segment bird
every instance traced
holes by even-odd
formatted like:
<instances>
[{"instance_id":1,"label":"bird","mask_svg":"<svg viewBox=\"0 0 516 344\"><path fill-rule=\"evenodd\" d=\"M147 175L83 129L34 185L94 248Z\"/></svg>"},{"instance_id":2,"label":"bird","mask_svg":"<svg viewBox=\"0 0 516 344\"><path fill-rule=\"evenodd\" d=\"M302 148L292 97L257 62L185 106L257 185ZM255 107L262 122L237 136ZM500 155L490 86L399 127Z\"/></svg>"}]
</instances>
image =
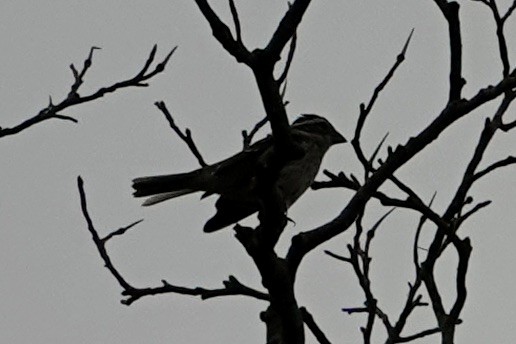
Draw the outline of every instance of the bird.
<instances>
[{"instance_id":1,"label":"bird","mask_svg":"<svg viewBox=\"0 0 516 344\"><path fill-rule=\"evenodd\" d=\"M269 135L246 148L240 152L222 161L185 173L151 176L135 178L132 185L135 197L149 197L143 202L142 206L150 206L177 197L197 192L204 192L202 198L215 194L221 195L215 203L217 213L205 223L203 232L213 232L233 224L259 211L260 207L259 190L259 182L261 175L271 163L275 153L273 138ZM303 114L292 123L290 129L293 142L300 150L300 154L280 164L273 183L287 209L307 190L314 180L317 174L324 156L331 146L346 142L345 138L335 129L327 119L318 115L310 114Z\"/></svg>"}]
</instances>

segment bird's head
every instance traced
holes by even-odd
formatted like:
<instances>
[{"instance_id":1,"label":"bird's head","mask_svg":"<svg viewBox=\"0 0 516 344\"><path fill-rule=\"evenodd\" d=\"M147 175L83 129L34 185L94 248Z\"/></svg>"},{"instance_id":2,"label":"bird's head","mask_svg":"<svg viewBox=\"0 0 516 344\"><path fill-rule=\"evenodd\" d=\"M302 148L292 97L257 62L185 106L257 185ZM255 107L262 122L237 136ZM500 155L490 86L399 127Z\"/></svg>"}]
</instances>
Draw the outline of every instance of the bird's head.
<instances>
[{"instance_id":1,"label":"bird's head","mask_svg":"<svg viewBox=\"0 0 516 344\"><path fill-rule=\"evenodd\" d=\"M292 129L307 132L307 133L319 135L328 139L330 144L330 145L348 142L331 124L328 120L323 117L317 115L311 114L303 114L292 123Z\"/></svg>"}]
</instances>

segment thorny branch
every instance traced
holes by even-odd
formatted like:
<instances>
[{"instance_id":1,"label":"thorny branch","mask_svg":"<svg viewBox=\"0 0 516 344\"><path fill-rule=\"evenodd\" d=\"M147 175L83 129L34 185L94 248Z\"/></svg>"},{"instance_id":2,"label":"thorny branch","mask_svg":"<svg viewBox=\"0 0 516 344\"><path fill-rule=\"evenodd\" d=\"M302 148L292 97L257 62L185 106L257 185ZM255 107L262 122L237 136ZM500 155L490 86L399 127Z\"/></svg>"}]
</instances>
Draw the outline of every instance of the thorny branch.
<instances>
[{"instance_id":1,"label":"thorny branch","mask_svg":"<svg viewBox=\"0 0 516 344\"><path fill-rule=\"evenodd\" d=\"M415 137L409 139L405 145L400 145L389 155L385 161L357 192L349 202L344 210L334 219L326 224L312 230L298 234L294 239L287 258L293 267L297 267L304 256L310 251L324 242L345 231L355 220L358 212L362 210L368 200L377 190L394 172L426 147L451 125L458 120L484 104L496 98L502 94L516 87L516 76L510 76L500 81L497 85L483 88L474 96L468 100L464 99L459 102L449 103L433 121ZM449 228L440 228L446 232Z\"/></svg>"},{"instance_id":2,"label":"thorny branch","mask_svg":"<svg viewBox=\"0 0 516 344\"><path fill-rule=\"evenodd\" d=\"M397 57L396 61L382 81L378 85L375 89L371 98L367 106L362 103L360 105L360 113L357 121L354 138L352 139L351 143L359 160L365 168L366 176L372 169L370 162L365 156L361 147L360 142L361 135L365 122L375 103L379 95L389 82L398 68L405 59L406 52L414 31L414 29L412 29L400 53Z\"/></svg>"},{"instance_id":3,"label":"thorny branch","mask_svg":"<svg viewBox=\"0 0 516 344\"><path fill-rule=\"evenodd\" d=\"M154 45L142 69L132 78L117 82L109 86L100 88L95 92L89 95L81 96L78 92L83 83L86 73L92 64L93 51L100 48L96 47L92 47L88 56L84 62L82 69L79 72L73 64L70 65L74 78L74 82L66 98L57 104L53 104L51 97L49 103L44 109L40 110L38 114L11 128L0 128L0 137L16 134L36 124L49 119L58 119L78 122L76 118L60 114L60 112L70 107L95 100L104 96L105 94L114 92L120 89L130 87L146 87L149 85L145 81L164 71L169 60L177 47L173 48L161 62L157 63L153 70L148 70L154 61L158 45Z\"/></svg>"},{"instance_id":4,"label":"thorny branch","mask_svg":"<svg viewBox=\"0 0 516 344\"><path fill-rule=\"evenodd\" d=\"M223 282L225 288L213 289L208 289L200 287L191 288L173 285L162 279L163 285L159 287L137 288L128 283L114 265L106 249L106 243L115 236L122 235L128 230L142 221L140 220L112 232L104 238L100 238L89 213L87 207L86 195L82 178L79 176L77 180L80 197L80 202L83 215L87 223L88 229L92 236L93 241L105 266L122 287L122 294L128 298L121 300L122 304L129 305L145 296L170 293L199 296L204 300L221 296L240 295L252 297L261 300L269 301L269 296L265 293L256 290L246 286L239 281L233 276L229 276L228 280Z\"/></svg>"}]
</instances>

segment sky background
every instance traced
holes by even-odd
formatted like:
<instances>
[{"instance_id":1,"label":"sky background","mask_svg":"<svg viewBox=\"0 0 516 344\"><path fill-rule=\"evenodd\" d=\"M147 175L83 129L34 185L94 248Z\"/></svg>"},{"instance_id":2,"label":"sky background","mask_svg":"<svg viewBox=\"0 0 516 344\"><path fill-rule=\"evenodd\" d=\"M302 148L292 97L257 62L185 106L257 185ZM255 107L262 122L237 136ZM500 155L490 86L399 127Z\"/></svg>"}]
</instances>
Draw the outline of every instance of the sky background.
<instances>
[{"instance_id":1,"label":"sky background","mask_svg":"<svg viewBox=\"0 0 516 344\"><path fill-rule=\"evenodd\" d=\"M250 71L230 57L211 35L211 31L193 1L98 1L45 1L8 0L0 2L0 127L11 127L32 116L47 105L50 94L56 103L65 97L73 80L69 65L81 66L91 46L99 46L80 93L84 95L139 72L154 43L158 43L158 60L179 45L165 72L152 79L148 88L124 89L93 102L71 108L62 113L80 120L78 124L56 120L44 122L17 135L0 139L0 276L0 343L264 343L265 329L257 315L267 306L264 302L242 297L227 297L203 301L193 297L172 294L141 299L129 307L120 304L122 289L103 266L80 210L76 179L79 174L84 179L90 213L97 228L103 234L142 218L145 222L107 245L113 262L129 283L137 287L156 287L163 278L172 284L194 287L218 288L230 274L246 284L262 290L258 273L229 228L210 235L202 233L203 223L214 213L212 198L200 202L197 194L145 209L131 195L130 181L137 176L181 172L197 168L197 161L169 127L153 103L163 99L179 125L190 128L206 162L216 162L242 149L241 130L250 128L265 115ZM447 100L448 53L446 24L432 0L366 1L313 1L298 31L298 47L288 80L288 113L292 120L300 113L324 114L348 139L352 137L360 103L367 101L401 49L411 29L416 29L405 61L377 103L364 130L363 145L369 154L388 131L388 144L394 146L415 135L437 115ZM516 317L514 248L516 244L513 186L516 182L514 167L493 173L471 190L476 201L493 200L493 204L465 224L461 232L472 238L473 251L468 274L468 298L457 333L457 343L512 343L516 337ZM302 263L297 284L298 302L308 309L333 343L359 343L364 315L347 316L339 309L363 305L363 296L350 267L323 254L325 248L344 255L353 229L312 252ZM445 132L436 142L396 174L428 201L436 191L435 210L443 212L455 190L487 116L492 115L492 105L483 107ZM372 287L383 309L396 319L413 276L412 242L418 215L399 209L386 220L373 244ZM470 97L481 87L498 82L501 74L493 22L486 7L474 1L462 1L465 97ZM345 190L308 191L288 212L297 224L288 226L277 250L284 253L292 236L335 217L353 194ZM242 24L242 36L249 49L265 45L287 7L286 1L266 0L258 1L236 0ZM334 146L323 163L325 169L362 175L350 145ZM453 300L454 254L448 254L438 267L438 277L445 300ZM514 153L515 137L500 135L488 151L485 165ZM419 309L405 334L436 326L430 310ZM365 225L371 226L385 211L372 202L366 213ZM223 19L230 24L227 1L210 1ZM507 22L507 43L512 44L516 35L516 20ZM378 325L374 340L383 343L384 333ZM439 343L436 336L417 343ZM423 245L433 232L428 226ZM510 48L510 57L516 58L514 44ZM512 1L499 1L503 10ZM307 344L316 341L307 333Z\"/></svg>"}]
</instances>

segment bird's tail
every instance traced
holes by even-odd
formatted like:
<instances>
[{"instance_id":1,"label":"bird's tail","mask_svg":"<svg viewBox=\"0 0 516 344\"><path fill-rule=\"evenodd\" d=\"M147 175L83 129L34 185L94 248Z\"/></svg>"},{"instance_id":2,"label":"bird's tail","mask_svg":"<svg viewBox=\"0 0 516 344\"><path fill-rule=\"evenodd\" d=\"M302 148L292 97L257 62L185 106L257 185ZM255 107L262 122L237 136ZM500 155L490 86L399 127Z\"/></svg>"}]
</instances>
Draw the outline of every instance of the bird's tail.
<instances>
[{"instance_id":1,"label":"bird's tail","mask_svg":"<svg viewBox=\"0 0 516 344\"><path fill-rule=\"evenodd\" d=\"M132 186L135 190L133 194L136 197L142 197L151 196L142 205L147 206L152 205L176 197L203 190L202 183L202 175L200 170L196 170L188 173L169 175L142 177L134 179Z\"/></svg>"}]
</instances>

